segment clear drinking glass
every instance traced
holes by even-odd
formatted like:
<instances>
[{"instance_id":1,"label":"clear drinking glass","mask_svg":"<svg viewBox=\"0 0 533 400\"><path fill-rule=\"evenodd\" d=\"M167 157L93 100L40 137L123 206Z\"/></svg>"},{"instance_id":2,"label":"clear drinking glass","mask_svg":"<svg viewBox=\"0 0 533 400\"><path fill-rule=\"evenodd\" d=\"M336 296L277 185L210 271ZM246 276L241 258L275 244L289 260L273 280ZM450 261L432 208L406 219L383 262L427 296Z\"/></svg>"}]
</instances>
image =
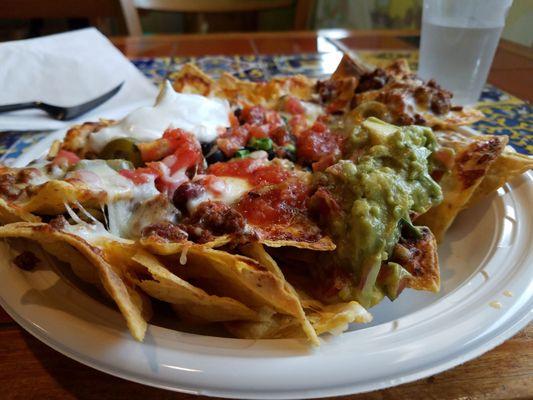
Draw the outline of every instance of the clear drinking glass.
<instances>
[{"instance_id":1,"label":"clear drinking glass","mask_svg":"<svg viewBox=\"0 0 533 400\"><path fill-rule=\"evenodd\" d=\"M446 89L454 92L454 103L461 105L473 104L478 100L487 77L501 33L505 23L505 19L512 0L424 0L423 7L422 28L418 76L427 79L433 78Z\"/></svg>"}]
</instances>

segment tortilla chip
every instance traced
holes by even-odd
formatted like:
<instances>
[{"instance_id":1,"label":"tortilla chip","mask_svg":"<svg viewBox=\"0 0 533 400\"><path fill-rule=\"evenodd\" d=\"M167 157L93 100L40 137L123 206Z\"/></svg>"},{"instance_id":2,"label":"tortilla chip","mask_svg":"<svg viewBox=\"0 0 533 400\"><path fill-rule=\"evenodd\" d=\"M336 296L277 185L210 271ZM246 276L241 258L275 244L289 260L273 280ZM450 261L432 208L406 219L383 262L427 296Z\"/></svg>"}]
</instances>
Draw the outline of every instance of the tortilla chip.
<instances>
[{"instance_id":1,"label":"tortilla chip","mask_svg":"<svg viewBox=\"0 0 533 400\"><path fill-rule=\"evenodd\" d=\"M299 306L298 314L296 318L300 324L302 330L307 338L315 345L319 344L318 336L307 318L305 313L301 305L297 292L286 280L281 270L274 259L268 254L260 243L255 242L242 247L243 254L247 255L255 260L276 276L284 281L286 290L293 295L297 299Z\"/></svg>"},{"instance_id":2,"label":"tortilla chip","mask_svg":"<svg viewBox=\"0 0 533 400\"><path fill-rule=\"evenodd\" d=\"M26 202L20 203L20 207L26 211L29 212L47 215L57 215L65 212L65 203L74 205L77 201L85 206L98 208L101 201L105 196L105 192L95 193L90 190L81 182L76 182L76 184L58 180L51 180L37 187Z\"/></svg>"},{"instance_id":3,"label":"tortilla chip","mask_svg":"<svg viewBox=\"0 0 533 400\"><path fill-rule=\"evenodd\" d=\"M109 264L102 256L100 251L77 236L54 229L49 224L39 223L31 223L19 222L0 227L0 238L23 238L43 244L50 249L50 243L60 242L71 246L73 250L78 252L89 261L96 270L101 283L106 291L115 302L126 320L129 329L133 337L142 342L147 328L147 319L151 311L145 298L124 280L119 269ZM76 260L64 260L70 263Z\"/></svg>"},{"instance_id":4,"label":"tortilla chip","mask_svg":"<svg viewBox=\"0 0 533 400\"><path fill-rule=\"evenodd\" d=\"M305 337L297 320L291 316L279 314L276 314L265 317L263 321L255 322L231 322L224 324L226 328L233 336L245 339L270 339L293 338L303 338Z\"/></svg>"},{"instance_id":5,"label":"tortilla chip","mask_svg":"<svg viewBox=\"0 0 533 400\"><path fill-rule=\"evenodd\" d=\"M85 282L96 285L100 285L100 279L98 275L98 272L86 257L85 257L78 251L70 245L64 242L58 241L53 242L41 242L40 244L45 251L57 258L57 259L70 265L73 272L76 276Z\"/></svg>"},{"instance_id":6,"label":"tortilla chip","mask_svg":"<svg viewBox=\"0 0 533 400\"><path fill-rule=\"evenodd\" d=\"M281 96L290 94L290 95L304 101L311 101L314 96L316 84L315 80L305 76L301 75L292 75L294 76L282 77L276 77L271 80L279 85L281 89Z\"/></svg>"},{"instance_id":7,"label":"tortilla chip","mask_svg":"<svg viewBox=\"0 0 533 400\"><path fill-rule=\"evenodd\" d=\"M499 157L492 163L483 179L466 205L466 207L470 207L475 204L501 187L507 182L512 180L529 170L533 169L533 158L529 156L505 149Z\"/></svg>"},{"instance_id":8,"label":"tortilla chip","mask_svg":"<svg viewBox=\"0 0 533 400\"><path fill-rule=\"evenodd\" d=\"M437 244L435 238L429 228L421 226L417 227L422 233L421 238L411 238L407 239L401 238L399 242L395 247L393 253L393 261L398 263L412 275L407 281L407 287L417 290L423 290L427 291L438 292L440 288L440 273L437 250Z\"/></svg>"},{"instance_id":9,"label":"tortilla chip","mask_svg":"<svg viewBox=\"0 0 533 400\"><path fill-rule=\"evenodd\" d=\"M283 96L289 94L302 100L310 100L313 96L315 84L314 80L301 75L297 75L288 77L277 77L267 82L252 82L239 79L230 74L225 73L216 81L211 78L193 64L185 64L180 71L170 76L173 81L173 87L177 92L186 93L193 93L206 96L213 95L243 105L260 105L272 107L276 105L279 99Z\"/></svg>"},{"instance_id":10,"label":"tortilla chip","mask_svg":"<svg viewBox=\"0 0 533 400\"><path fill-rule=\"evenodd\" d=\"M254 260L243 256L231 254L224 251L206 248L202 245L193 244L189 247L185 258L181 253L172 255L159 255L159 260L172 272L181 278L201 288L210 294L234 298L254 310L260 310L264 308L271 308L282 314L297 316L299 312L299 303L291 293L287 291L282 280L267 270ZM184 265L180 264L180 258ZM158 250L154 248L150 250Z\"/></svg>"},{"instance_id":11,"label":"tortilla chip","mask_svg":"<svg viewBox=\"0 0 533 400\"><path fill-rule=\"evenodd\" d=\"M41 219L37 216L34 215L15 204L8 202L0 197L0 225L3 225L16 222L23 222L21 221L30 222L39 222Z\"/></svg>"},{"instance_id":12,"label":"tortilla chip","mask_svg":"<svg viewBox=\"0 0 533 400\"><path fill-rule=\"evenodd\" d=\"M290 225L284 224L271 224L264 226L258 226L250 224L250 228L257 234L259 242L270 247L283 247L287 246L318 251L327 251L334 250L336 246L330 237L325 236L315 223L305 217L300 220L295 220L291 221Z\"/></svg>"},{"instance_id":13,"label":"tortilla chip","mask_svg":"<svg viewBox=\"0 0 533 400\"><path fill-rule=\"evenodd\" d=\"M89 148L88 142L90 134L98 131L104 127L111 125L115 121L109 120L103 120L103 119L98 122L88 122L71 127L67 132L65 137L62 142L61 149L75 153L78 156L83 159L89 156L94 155ZM53 148L50 150L56 151L57 149ZM49 156L52 156L52 152Z\"/></svg>"},{"instance_id":14,"label":"tortilla chip","mask_svg":"<svg viewBox=\"0 0 533 400\"><path fill-rule=\"evenodd\" d=\"M215 85L215 81L193 64L187 63L175 74L170 75L170 78L173 82L173 87L175 91L183 93L199 94L200 95L207 96L211 94Z\"/></svg>"},{"instance_id":15,"label":"tortilla chip","mask_svg":"<svg viewBox=\"0 0 533 400\"><path fill-rule=\"evenodd\" d=\"M467 204L486 174L492 163L499 157L507 142L507 137L499 136L480 136L471 138L469 142L450 142L456 153L454 166L439 182L443 192L443 202L415 219L416 224L429 227L435 236L438 243L442 241L445 233L451 225L457 215Z\"/></svg>"},{"instance_id":16,"label":"tortilla chip","mask_svg":"<svg viewBox=\"0 0 533 400\"><path fill-rule=\"evenodd\" d=\"M308 320L311 324L314 330L318 335L326 333L337 335L348 329L350 323L369 323L372 319L371 314L367 311L358 303L354 301L329 305L325 305L316 300L308 299L304 299L302 302ZM281 315L277 315L259 322L243 322L229 323L225 324L226 328L233 334L238 337L250 339L300 338L304 338L305 336L301 326L295 319L289 316Z\"/></svg>"},{"instance_id":17,"label":"tortilla chip","mask_svg":"<svg viewBox=\"0 0 533 400\"><path fill-rule=\"evenodd\" d=\"M339 64L334 72L330 78L336 80L341 80L347 78L353 77L359 79L363 75L371 72L373 70L360 60L357 60L353 57L347 54L344 54Z\"/></svg>"},{"instance_id":18,"label":"tortilla chip","mask_svg":"<svg viewBox=\"0 0 533 400\"><path fill-rule=\"evenodd\" d=\"M372 319L371 314L355 301L326 305L316 300L310 299L301 300L308 318L317 334L329 333L337 335L348 329L350 323L369 323Z\"/></svg>"},{"instance_id":19,"label":"tortilla chip","mask_svg":"<svg viewBox=\"0 0 533 400\"><path fill-rule=\"evenodd\" d=\"M167 255L180 254L187 251L194 243L189 241L177 242L170 242L163 240L158 236L149 236L147 237L142 237L139 241L142 246L152 253L160 255ZM231 242L232 240L231 236L227 235L223 235L214 238L212 241L201 244L206 248L216 248L221 247Z\"/></svg>"},{"instance_id":20,"label":"tortilla chip","mask_svg":"<svg viewBox=\"0 0 533 400\"><path fill-rule=\"evenodd\" d=\"M268 320L255 323L243 323L229 324L228 328L231 332L247 338L273 338L286 337L299 338L306 337L311 340L311 331L314 337L326 332L337 334L348 328L349 323L355 322L362 323L369 322L373 317L360 305L355 301L326 305L303 292L295 290L288 281L286 284L299 300L305 317L300 321L282 316L276 316ZM243 252L255 259L275 274L285 279L282 271L274 260L264 249L260 244L256 243L251 245L247 245L242 248Z\"/></svg>"},{"instance_id":21,"label":"tortilla chip","mask_svg":"<svg viewBox=\"0 0 533 400\"><path fill-rule=\"evenodd\" d=\"M225 98L235 103L243 105L261 105L266 106L275 104L282 94L279 84L274 81L264 82L253 82L240 80L225 72L218 81L216 85L215 96Z\"/></svg>"},{"instance_id":22,"label":"tortilla chip","mask_svg":"<svg viewBox=\"0 0 533 400\"><path fill-rule=\"evenodd\" d=\"M238 320L259 320L259 314L233 298L211 295L187 282L171 272L160 263L157 258L144 251L138 251L131 260L147 268L137 276L134 271L131 276L135 283L146 293L150 296L166 302L172 304L174 309L181 315L186 315L202 322L216 322ZM148 274L152 278L146 279Z\"/></svg>"},{"instance_id":23,"label":"tortilla chip","mask_svg":"<svg viewBox=\"0 0 533 400\"><path fill-rule=\"evenodd\" d=\"M382 98L393 97L397 98L403 97L408 99L404 112L414 117L417 113L421 118L413 119L416 123L431 127L452 128L457 126L470 124L483 118L483 114L479 110L467 107L453 108L444 114L437 114L427 106L422 107L416 100L413 94L418 87L430 86L415 76L410 69L407 60L400 59L393 62L380 71L388 78L383 87L370 89L356 93L353 89L351 98L352 108L362 105L367 102L383 102L389 110L389 114L396 118L398 109L398 103L393 101L389 103ZM330 79L340 81L351 77L359 83L364 76L374 71L361 61L357 60L345 54L339 65ZM414 110L408 111L409 106ZM406 122L409 124L414 122Z\"/></svg>"}]
</instances>

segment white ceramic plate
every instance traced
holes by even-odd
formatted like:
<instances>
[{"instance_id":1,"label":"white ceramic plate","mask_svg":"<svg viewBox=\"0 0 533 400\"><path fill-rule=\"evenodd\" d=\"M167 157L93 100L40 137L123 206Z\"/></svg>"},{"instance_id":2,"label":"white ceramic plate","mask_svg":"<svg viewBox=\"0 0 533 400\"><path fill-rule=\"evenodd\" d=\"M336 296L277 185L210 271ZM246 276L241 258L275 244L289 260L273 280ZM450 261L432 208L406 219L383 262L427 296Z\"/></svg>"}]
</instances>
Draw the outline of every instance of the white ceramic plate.
<instances>
[{"instance_id":1,"label":"white ceramic plate","mask_svg":"<svg viewBox=\"0 0 533 400\"><path fill-rule=\"evenodd\" d=\"M367 326L357 326L338 337L326 337L320 349L310 349L298 340L241 340L191 334L151 325L143 343L136 342L129 335L122 317L113 307L50 270L41 269L27 273L9 264L9 247L0 246L0 303L17 322L37 338L58 351L80 362L113 375L145 384L178 391L226 397L251 398L304 398L341 395L380 389L429 376L474 358L496 346L525 326L532 318L533 294L533 253L530 246L533 233L533 175L529 173L507 185L481 204L460 214L439 251L442 273L442 290L438 295L407 290L393 303L385 301L373 309L374 321ZM15 163L20 166L41 155L48 145L40 142Z\"/></svg>"}]
</instances>

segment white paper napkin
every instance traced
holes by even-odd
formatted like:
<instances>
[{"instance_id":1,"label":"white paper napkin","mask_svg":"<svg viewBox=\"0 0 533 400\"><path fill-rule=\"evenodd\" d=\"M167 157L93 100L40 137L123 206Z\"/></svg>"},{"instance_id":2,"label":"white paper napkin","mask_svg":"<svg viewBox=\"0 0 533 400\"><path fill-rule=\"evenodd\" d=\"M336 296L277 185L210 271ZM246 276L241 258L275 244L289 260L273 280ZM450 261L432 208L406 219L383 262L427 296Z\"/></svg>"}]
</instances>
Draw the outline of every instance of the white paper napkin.
<instances>
[{"instance_id":1,"label":"white paper napkin","mask_svg":"<svg viewBox=\"0 0 533 400\"><path fill-rule=\"evenodd\" d=\"M124 85L118 93L106 102L75 120L67 121L56 121L40 110L28 110L0 114L0 130L37 130L60 129L81 121L94 121L101 117L113 119L120 118L137 107L153 104L158 90L107 38L93 27L72 32L58 34L40 38L0 43L0 105L38 100L60 106L72 106L88 101L105 93L124 81Z\"/></svg>"}]
</instances>

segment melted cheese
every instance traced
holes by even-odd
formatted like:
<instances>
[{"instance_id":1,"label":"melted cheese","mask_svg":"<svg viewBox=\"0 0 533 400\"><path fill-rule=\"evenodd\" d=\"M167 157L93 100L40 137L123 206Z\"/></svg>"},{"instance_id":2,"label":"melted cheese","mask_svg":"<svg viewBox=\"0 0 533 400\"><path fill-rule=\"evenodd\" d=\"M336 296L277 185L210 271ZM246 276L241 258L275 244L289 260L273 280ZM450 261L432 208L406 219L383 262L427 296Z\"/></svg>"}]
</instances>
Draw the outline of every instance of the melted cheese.
<instances>
[{"instance_id":1,"label":"melted cheese","mask_svg":"<svg viewBox=\"0 0 533 400\"><path fill-rule=\"evenodd\" d=\"M213 183L206 187L204 192L198 197L191 199L187 202L187 209L192 214L197 208L202 203L209 200L221 202L227 205L231 205L240 199L245 193L249 191L252 187L247 180L241 178L231 177L216 177ZM200 175L199 180L204 179Z\"/></svg>"},{"instance_id":2,"label":"melted cheese","mask_svg":"<svg viewBox=\"0 0 533 400\"><path fill-rule=\"evenodd\" d=\"M109 201L120 198L131 197L136 187L131 180L124 177L112 168L103 160L82 160L77 165L76 169L68 173L66 179L80 179L91 191L98 192L105 192L107 195L106 200Z\"/></svg>"},{"instance_id":3,"label":"melted cheese","mask_svg":"<svg viewBox=\"0 0 533 400\"><path fill-rule=\"evenodd\" d=\"M194 135L201 142L210 142L216 139L221 128L230 127L229 116L230 108L227 100L216 98L210 98L195 94L176 93L168 80L162 87L154 106L150 107L142 107L132 112L123 119L116 123L91 134L89 138L89 148L98 153L104 148L106 144L115 139L127 137L139 142L147 142L160 139L167 128L180 128Z\"/></svg>"},{"instance_id":4,"label":"melted cheese","mask_svg":"<svg viewBox=\"0 0 533 400\"><path fill-rule=\"evenodd\" d=\"M93 192L106 192L107 221L108 231L97 221L93 224L80 224L71 230L76 230L75 234L83 237L90 242L101 236L109 235L122 238L133 238L139 236L141 229L152 223L167 221L172 222L175 218L176 210L157 189L154 182L154 175L146 174L147 182L139 185L124 177L112 168L103 160L83 160L77 165L78 169L69 173L68 178L81 179ZM160 197L164 201L157 201Z\"/></svg>"},{"instance_id":5,"label":"melted cheese","mask_svg":"<svg viewBox=\"0 0 533 400\"><path fill-rule=\"evenodd\" d=\"M304 114L306 122L310 125L311 125L316 121L319 116L325 114L323 107L317 104L309 102L302 101L300 102L305 111Z\"/></svg>"},{"instance_id":6,"label":"melted cheese","mask_svg":"<svg viewBox=\"0 0 533 400\"><path fill-rule=\"evenodd\" d=\"M67 203L65 207L69 215L75 223L71 225L67 224L62 230L80 237L92 245L97 246L108 240L119 241L123 240L119 237L113 235L105 229L104 225L95 219L79 204L78 205L80 211L89 216L92 222L88 223L80 219Z\"/></svg>"}]
</instances>

